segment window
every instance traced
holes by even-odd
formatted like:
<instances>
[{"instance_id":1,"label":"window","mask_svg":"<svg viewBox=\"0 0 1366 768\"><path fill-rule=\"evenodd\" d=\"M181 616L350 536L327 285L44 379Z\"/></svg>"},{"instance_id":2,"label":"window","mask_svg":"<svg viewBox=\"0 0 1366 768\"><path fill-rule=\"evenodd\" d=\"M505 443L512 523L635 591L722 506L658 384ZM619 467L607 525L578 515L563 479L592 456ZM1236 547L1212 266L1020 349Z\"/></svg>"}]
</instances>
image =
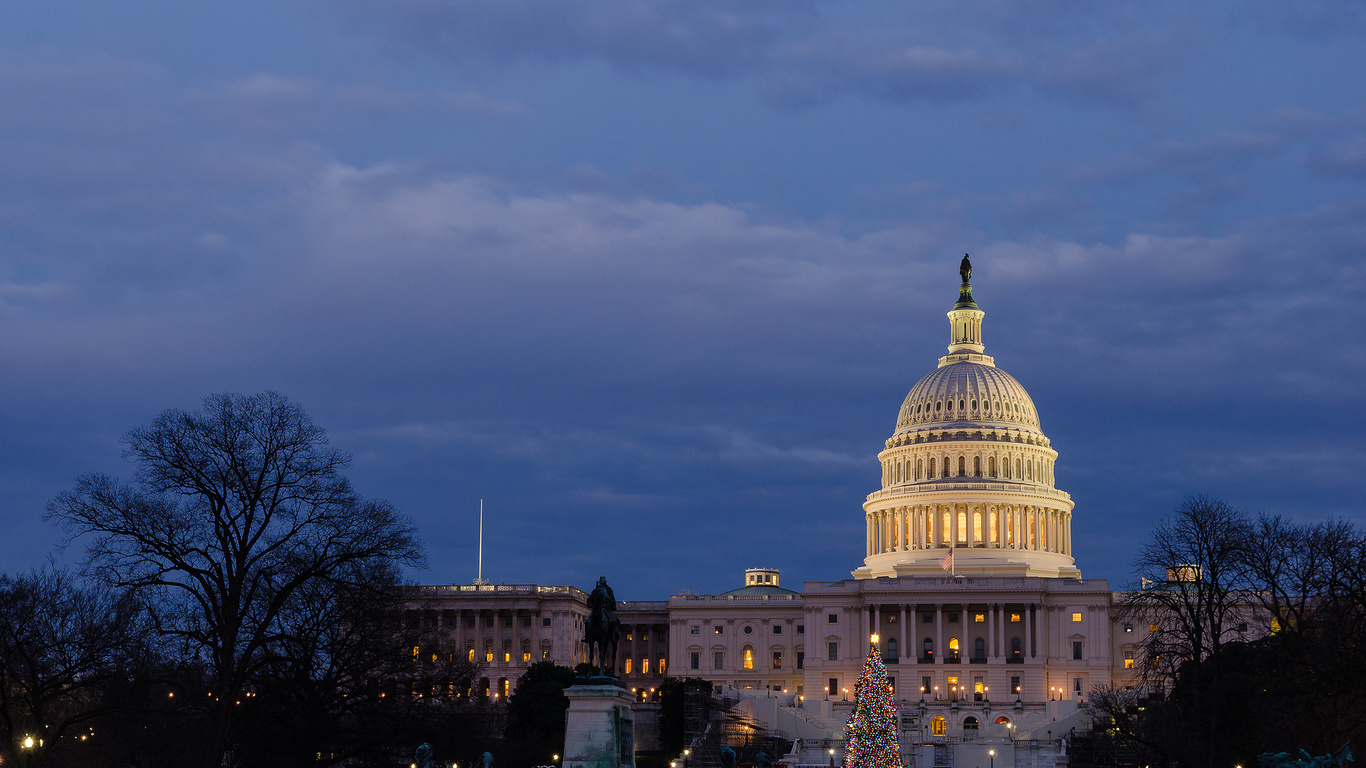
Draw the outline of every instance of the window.
<instances>
[{"instance_id":1,"label":"window","mask_svg":"<svg viewBox=\"0 0 1366 768\"><path fill-rule=\"evenodd\" d=\"M966 472L966 461L965 457L960 455L958 462L958 476L965 476Z\"/></svg>"},{"instance_id":2,"label":"window","mask_svg":"<svg viewBox=\"0 0 1366 768\"><path fill-rule=\"evenodd\" d=\"M948 614L948 623L958 623L959 619L959 614L956 612L952 612Z\"/></svg>"},{"instance_id":3,"label":"window","mask_svg":"<svg viewBox=\"0 0 1366 768\"><path fill-rule=\"evenodd\" d=\"M886 679L887 683L887 687L889 692L894 695L895 693L895 677L888 677L884 679Z\"/></svg>"},{"instance_id":4,"label":"window","mask_svg":"<svg viewBox=\"0 0 1366 768\"><path fill-rule=\"evenodd\" d=\"M742 651L742 664L744 669L753 669L753 649L749 646L745 646Z\"/></svg>"},{"instance_id":5,"label":"window","mask_svg":"<svg viewBox=\"0 0 1366 768\"><path fill-rule=\"evenodd\" d=\"M1078 623L1082 622L1082 613L1078 612L1072 612L1072 623Z\"/></svg>"},{"instance_id":6,"label":"window","mask_svg":"<svg viewBox=\"0 0 1366 768\"><path fill-rule=\"evenodd\" d=\"M773 626L773 634L777 635L782 633L784 627L780 624Z\"/></svg>"},{"instance_id":7,"label":"window","mask_svg":"<svg viewBox=\"0 0 1366 768\"><path fill-rule=\"evenodd\" d=\"M1083 678L1078 677L1073 679L1074 686L1073 691L1078 694L1081 693L1082 689Z\"/></svg>"},{"instance_id":8,"label":"window","mask_svg":"<svg viewBox=\"0 0 1366 768\"><path fill-rule=\"evenodd\" d=\"M641 641L649 641L649 634L648 630L642 632L640 637Z\"/></svg>"},{"instance_id":9,"label":"window","mask_svg":"<svg viewBox=\"0 0 1366 768\"><path fill-rule=\"evenodd\" d=\"M524 627L532 627L532 618L528 616L529 617L524 617L523 622Z\"/></svg>"},{"instance_id":10,"label":"window","mask_svg":"<svg viewBox=\"0 0 1366 768\"><path fill-rule=\"evenodd\" d=\"M494 626L494 618L491 614L485 618L485 626L490 628Z\"/></svg>"},{"instance_id":11,"label":"window","mask_svg":"<svg viewBox=\"0 0 1366 768\"><path fill-rule=\"evenodd\" d=\"M804 669L804 651L796 651L796 669Z\"/></svg>"},{"instance_id":12,"label":"window","mask_svg":"<svg viewBox=\"0 0 1366 768\"><path fill-rule=\"evenodd\" d=\"M834 624L838 623L838 615L833 613L828 615L828 624Z\"/></svg>"},{"instance_id":13,"label":"window","mask_svg":"<svg viewBox=\"0 0 1366 768\"><path fill-rule=\"evenodd\" d=\"M928 676L923 676L921 684L921 694L928 694L931 688L932 678Z\"/></svg>"},{"instance_id":14,"label":"window","mask_svg":"<svg viewBox=\"0 0 1366 768\"><path fill-rule=\"evenodd\" d=\"M522 659L523 662L531 662L531 652L529 648L523 650Z\"/></svg>"},{"instance_id":15,"label":"window","mask_svg":"<svg viewBox=\"0 0 1366 768\"><path fill-rule=\"evenodd\" d=\"M996 459L993 455L992 457L988 457L988 476L994 479L997 475L996 468Z\"/></svg>"},{"instance_id":16,"label":"window","mask_svg":"<svg viewBox=\"0 0 1366 768\"><path fill-rule=\"evenodd\" d=\"M923 658L926 660L932 660L933 656L933 638L926 637L923 642Z\"/></svg>"},{"instance_id":17,"label":"window","mask_svg":"<svg viewBox=\"0 0 1366 768\"><path fill-rule=\"evenodd\" d=\"M986 660L985 643L984 638L979 637L975 639L974 650L974 654L973 658L976 660Z\"/></svg>"},{"instance_id":18,"label":"window","mask_svg":"<svg viewBox=\"0 0 1366 768\"><path fill-rule=\"evenodd\" d=\"M886 642L886 658L894 659L898 658L898 642L896 638L889 638Z\"/></svg>"},{"instance_id":19,"label":"window","mask_svg":"<svg viewBox=\"0 0 1366 768\"><path fill-rule=\"evenodd\" d=\"M1010 613L1010 622L1017 623L1021 621L1021 613Z\"/></svg>"},{"instance_id":20,"label":"window","mask_svg":"<svg viewBox=\"0 0 1366 768\"><path fill-rule=\"evenodd\" d=\"M1134 629L1133 624L1124 624L1124 633L1133 633Z\"/></svg>"},{"instance_id":21,"label":"window","mask_svg":"<svg viewBox=\"0 0 1366 768\"><path fill-rule=\"evenodd\" d=\"M631 631L627 631L626 633L625 631L625 640L628 641L632 641L633 639L633 634Z\"/></svg>"},{"instance_id":22,"label":"window","mask_svg":"<svg viewBox=\"0 0 1366 768\"><path fill-rule=\"evenodd\" d=\"M934 619L933 614L927 613L923 614L923 618L922 623L933 623Z\"/></svg>"},{"instance_id":23,"label":"window","mask_svg":"<svg viewBox=\"0 0 1366 768\"><path fill-rule=\"evenodd\" d=\"M666 671L666 659L660 658L658 661L658 665L656 669L656 674L664 674Z\"/></svg>"},{"instance_id":24,"label":"window","mask_svg":"<svg viewBox=\"0 0 1366 768\"><path fill-rule=\"evenodd\" d=\"M745 625L743 628L743 633L748 635L753 633L753 627L749 625Z\"/></svg>"},{"instance_id":25,"label":"window","mask_svg":"<svg viewBox=\"0 0 1366 768\"><path fill-rule=\"evenodd\" d=\"M974 616L974 623L985 623L985 614L981 613L975 613Z\"/></svg>"},{"instance_id":26,"label":"window","mask_svg":"<svg viewBox=\"0 0 1366 768\"><path fill-rule=\"evenodd\" d=\"M804 625L797 625L796 628L796 632L799 636L804 634Z\"/></svg>"},{"instance_id":27,"label":"window","mask_svg":"<svg viewBox=\"0 0 1366 768\"><path fill-rule=\"evenodd\" d=\"M713 627L714 634L720 635L723 631L722 626L718 625Z\"/></svg>"},{"instance_id":28,"label":"window","mask_svg":"<svg viewBox=\"0 0 1366 768\"><path fill-rule=\"evenodd\" d=\"M979 722L975 716L970 716L965 719L963 725L964 730L979 730Z\"/></svg>"},{"instance_id":29,"label":"window","mask_svg":"<svg viewBox=\"0 0 1366 768\"><path fill-rule=\"evenodd\" d=\"M641 674L649 674L649 658L645 658L641 660Z\"/></svg>"},{"instance_id":30,"label":"window","mask_svg":"<svg viewBox=\"0 0 1366 768\"><path fill-rule=\"evenodd\" d=\"M1072 645L1073 657L1074 660L1082 660L1083 658L1082 652L1083 648L1083 644L1082 641L1073 641Z\"/></svg>"},{"instance_id":31,"label":"window","mask_svg":"<svg viewBox=\"0 0 1366 768\"><path fill-rule=\"evenodd\" d=\"M542 619L542 627L551 627L551 618L546 617Z\"/></svg>"},{"instance_id":32,"label":"window","mask_svg":"<svg viewBox=\"0 0 1366 768\"><path fill-rule=\"evenodd\" d=\"M513 625L513 616L509 615L504 618L504 627L511 628Z\"/></svg>"},{"instance_id":33,"label":"window","mask_svg":"<svg viewBox=\"0 0 1366 768\"><path fill-rule=\"evenodd\" d=\"M632 659L626 658L624 661L624 674L631 674L633 670Z\"/></svg>"},{"instance_id":34,"label":"window","mask_svg":"<svg viewBox=\"0 0 1366 768\"><path fill-rule=\"evenodd\" d=\"M828 660L833 661L838 661L839 658L838 653L838 642L830 642L828 645Z\"/></svg>"},{"instance_id":35,"label":"window","mask_svg":"<svg viewBox=\"0 0 1366 768\"><path fill-rule=\"evenodd\" d=\"M693 651L695 652L690 652L690 669L697 670L700 668L700 652Z\"/></svg>"},{"instance_id":36,"label":"window","mask_svg":"<svg viewBox=\"0 0 1366 768\"><path fill-rule=\"evenodd\" d=\"M773 651L772 654L773 669L778 670L782 668L782 651Z\"/></svg>"},{"instance_id":37,"label":"window","mask_svg":"<svg viewBox=\"0 0 1366 768\"><path fill-rule=\"evenodd\" d=\"M834 697L838 692L838 678L828 678L828 695Z\"/></svg>"},{"instance_id":38,"label":"window","mask_svg":"<svg viewBox=\"0 0 1366 768\"><path fill-rule=\"evenodd\" d=\"M1149 632L1154 633L1159 632L1159 625L1156 623L1151 623L1149 626Z\"/></svg>"},{"instance_id":39,"label":"window","mask_svg":"<svg viewBox=\"0 0 1366 768\"><path fill-rule=\"evenodd\" d=\"M724 651L714 651L714 670L720 670L724 668Z\"/></svg>"},{"instance_id":40,"label":"window","mask_svg":"<svg viewBox=\"0 0 1366 768\"><path fill-rule=\"evenodd\" d=\"M940 716L937 716L931 720L931 727L932 735L937 736L944 736L946 731L946 721L944 717Z\"/></svg>"},{"instance_id":41,"label":"window","mask_svg":"<svg viewBox=\"0 0 1366 768\"><path fill-rule=\"evenodd\" d=\"M1132 669L1134 665L1134 650L1126 650L1123 652L1124 668L1127 669Z\"/></svg>"},{"instance_id":42,"label":"window","mask_svg":"<svg viewBox=\"0 0 1366 768\"><path fill-rule=\"evenodd\" d=\"M1021 678L1017 676L1013 676L1010 678L1011 682L1011 692L1017 695L1021 694Z\"/></svg>"},{"instance_id":43,"label":"window","mask_svg":"<svg viewBox=\"0 0 1366 768\"><path fill-rule=\"evenodd\" d=\"M485 645L485 662L488 663L493 661L493 647L491 642L487 642Z\"/></svg>"},{"instance_id":44,"label":"window","mask_svg":"<svg viewBox=\"0 0 1366 768\"><path fill-rule=\"evenodd\" d=\"M700 626L696 625L692 625L690 628L690 634L694 635L698 635L700 632Z\"/></svg>"},{"instance_id":45,"label":"window","mask_svg":"<svg viewBox=\"0 0 1366 768\"><path fill-rule=\"evenodd\" d=\"M1021 652L1021 641L1019 637L1011 638L1011 652L1013 656L1019 656Z\"/></svg>"}]
</instances>

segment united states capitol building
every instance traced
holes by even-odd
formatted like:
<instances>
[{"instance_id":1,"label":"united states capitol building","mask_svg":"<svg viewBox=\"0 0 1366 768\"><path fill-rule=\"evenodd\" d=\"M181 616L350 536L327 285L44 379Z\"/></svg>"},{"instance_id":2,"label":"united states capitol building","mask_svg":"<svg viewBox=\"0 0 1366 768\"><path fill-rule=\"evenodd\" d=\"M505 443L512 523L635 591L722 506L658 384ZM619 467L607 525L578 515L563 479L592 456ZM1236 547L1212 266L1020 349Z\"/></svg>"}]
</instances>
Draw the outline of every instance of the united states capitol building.
<instances>
[{"instance_id":1,"label":"united states capitol building","mask_svg":"<svg viewBox=\"0 0 1366 768\"><path fill-rule=\"evenodd\" d=\"M664 601L619 603L622 633L617 665L624 682L645 700L666 675L709 679L759 723L798 744L786 763L816 764L839 758L853 691L875 634L901 714L903 755L908 765L977 767L1053 765L1063 751L1062 735L1088 725L1078 706L1096 685L1135 685L1134 655L1149 627L1123 623L1113 613L1118 597L1103 579L1084 579L1072 556L1072 499L1053 482L1058 458L1027 390L985 353L982 312L972 295L970 264L964 259L959 297L948 312L950 344L937 366L911 387L879 455L882 483L862 504L866 558L845 578L783 586L775 569L751 568L738 588L716 595L677 594ZM583 590L569 586L473 585L421 587L412 607L486 668L485 689L505 697L528 664L545 659L570 666L584 660L583 623L588 611Z\"/></svg>"}]
</instances>

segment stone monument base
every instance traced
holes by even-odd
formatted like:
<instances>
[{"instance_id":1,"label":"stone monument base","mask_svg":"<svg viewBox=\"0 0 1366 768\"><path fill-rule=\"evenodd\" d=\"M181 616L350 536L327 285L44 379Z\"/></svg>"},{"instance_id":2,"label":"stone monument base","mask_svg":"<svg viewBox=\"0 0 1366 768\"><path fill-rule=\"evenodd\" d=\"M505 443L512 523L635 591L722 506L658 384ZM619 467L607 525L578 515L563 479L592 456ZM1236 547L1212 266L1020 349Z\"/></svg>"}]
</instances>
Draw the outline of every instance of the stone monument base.
<instances>
[{"instance_id":1,"label":"stone monument base","mask_svg":"<svg viewBox=\"0 0 1366 768\"><path fill-rule=\"evenodd\" d=\"M593 678L575 684L564 691L570 702L566 717L565 753L561 764L563 768L634 768L635 744L631 694L615 678Z\"/></svg>"}]
</instances>

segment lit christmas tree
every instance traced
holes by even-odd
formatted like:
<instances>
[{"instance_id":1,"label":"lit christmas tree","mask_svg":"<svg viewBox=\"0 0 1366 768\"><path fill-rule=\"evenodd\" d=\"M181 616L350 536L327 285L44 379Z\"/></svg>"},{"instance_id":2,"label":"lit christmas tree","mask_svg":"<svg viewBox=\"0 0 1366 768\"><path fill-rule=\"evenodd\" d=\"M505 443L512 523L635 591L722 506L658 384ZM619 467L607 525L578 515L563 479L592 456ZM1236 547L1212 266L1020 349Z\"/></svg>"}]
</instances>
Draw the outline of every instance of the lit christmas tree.
<instances>
[{"instance_id":1,"label":"lit christmas tree","mask_svg":"<svg viewBox=\"0 0 1366 768\"><path fill-rule=\"evenodd\" d=\"M846 725L845 768L898 768L901 764L897 735L898 713L886 676L886 670L877 645L878 636L873 634L870 651L855 688L855 704L853 712Z\"/></svg>"}]
</instances>

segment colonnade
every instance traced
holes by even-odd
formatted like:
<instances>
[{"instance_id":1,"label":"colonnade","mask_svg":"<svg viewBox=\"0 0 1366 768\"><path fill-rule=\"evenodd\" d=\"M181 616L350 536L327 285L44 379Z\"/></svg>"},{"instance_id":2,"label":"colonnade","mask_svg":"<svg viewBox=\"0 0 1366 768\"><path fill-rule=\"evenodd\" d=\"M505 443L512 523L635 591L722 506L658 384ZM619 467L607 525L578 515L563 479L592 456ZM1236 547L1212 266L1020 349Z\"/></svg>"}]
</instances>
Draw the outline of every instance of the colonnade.
<instances>
[{"instance_id":1,"label":"colonnade","mask_svg":"<svg viewBox=\"0 0 1366 768\"><path fill-rule=\"evenodd\" d=\"M868 556L893 552L962 547L1043 551L1071 555L1070 511L1033 505L956 503L912 505L868 512L866 550Z\"/></svg>"},{"instance_id":2,"label":"colonnade","mask_svg":"<svg viewBox=\"0 0 1366 768\"><path fill-rule=\"evenodd\" d=\"M861 643L860 658L868 653L871 634L883 626L883 609L892 609L898 617L898 656L906 659L906 663L927 663L924 654L924 638L931 638L934 652L931 663L945 663L950 656L946 642L946 613L957 613L959 622L948 628L948 638L960 640L959 663L966 664L972 660L976 637L984 638L988 660L1017 659L1020 663L1037 657L1038 649L1035 633L1038 622L1038 605L1034 603L1011 604L991 603L977 608L969 603L896 603L867 605L858 608ZM1021 639L1020 656L1011 653L1009 640L1016 637ZM933 627L923 621L922 616L933 613ZM985 620L980 625L975 619L980 613ZM885 635L880 642L886 648L888 639Z\"/></svg>"}]
</instances>

